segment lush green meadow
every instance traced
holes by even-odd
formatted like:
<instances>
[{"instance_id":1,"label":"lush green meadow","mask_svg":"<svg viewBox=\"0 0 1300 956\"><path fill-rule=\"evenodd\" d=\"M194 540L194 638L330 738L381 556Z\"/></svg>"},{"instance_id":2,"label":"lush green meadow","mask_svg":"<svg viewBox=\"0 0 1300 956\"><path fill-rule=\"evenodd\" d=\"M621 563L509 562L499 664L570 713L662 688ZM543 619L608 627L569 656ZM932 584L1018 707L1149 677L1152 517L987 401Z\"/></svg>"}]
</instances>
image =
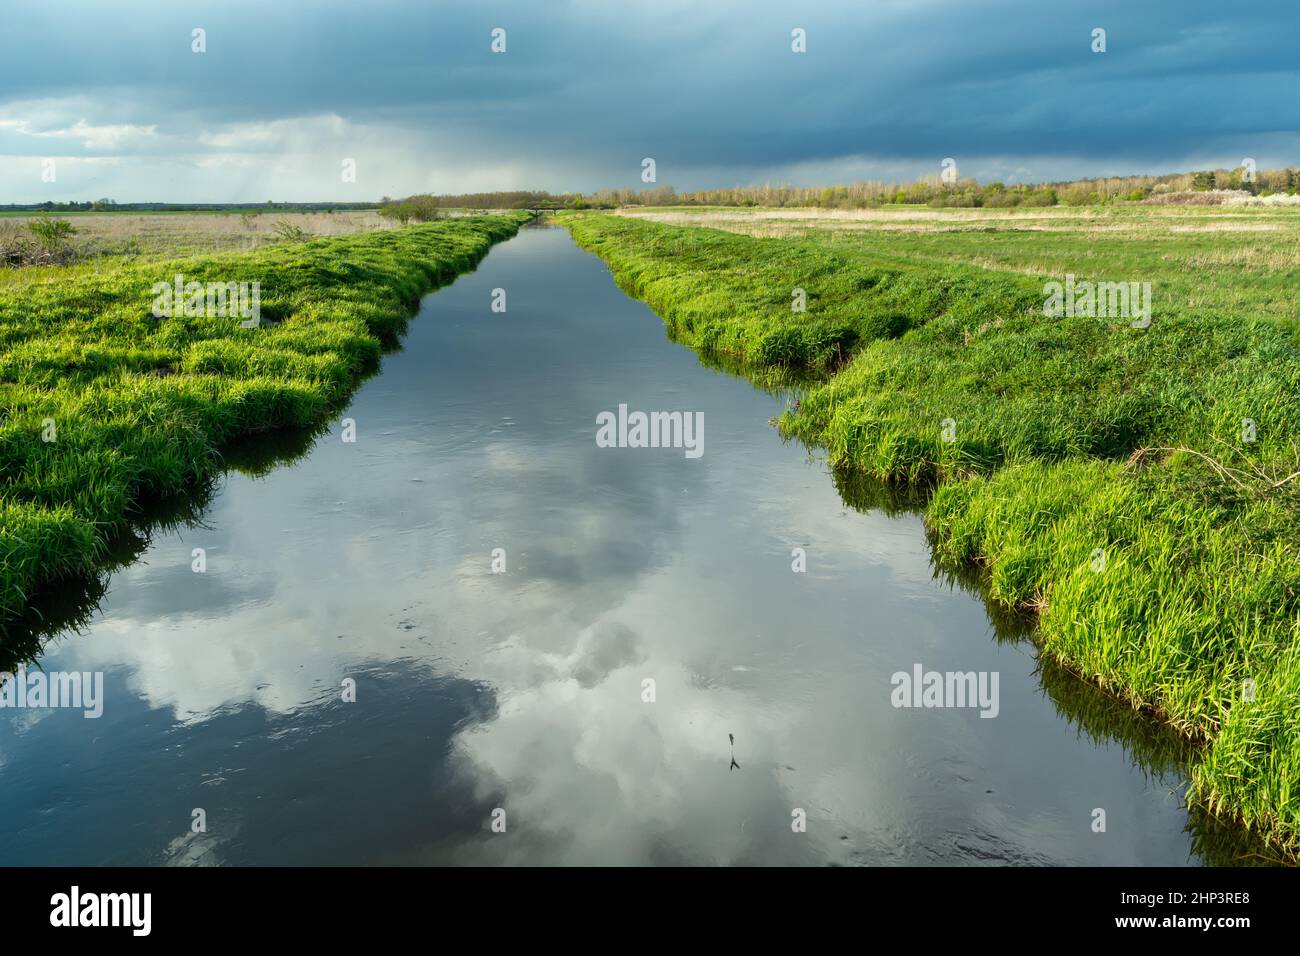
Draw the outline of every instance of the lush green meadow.
<instances>
[{"instance_id":1,"label":"lush green meadow","mask_svg":"<svg viewBox=\"0 0 1300 956\"><path fill-rule=\"evenodd\" d=\"M0 269L0 624L19 616L37 590L59 578L91 574L100 564L110 541L138 516L143 505L183 493L210 478L222 467L221 449L233 440L286 427L318 427L333 413L400 335L420 295L475 266L493 243L510 237L529 216L523 213L457 219L406 228L279 244L252 251L190 258L104 259L80 266ZM171 283L178 272L189 283L260 283L261 326L243 329L239 317L155 315L155 282Z\"/></svg>"},{"instance_id":2,"label":"lush green meadow","mask_svg":"<svg viewBox=\"0 0 1300 956\"><path fill-rule=\"evenodd\" d=\"M872 210L726 209L632 209L627 215L677 225L700 225L761 237L814 239L827 250L872 254L872 262L899 266L967 265L1037 278L1033 288L1040 290L1043 282L1070 272L1114 279L1144 276L1155 283L1154 293L1166 307L1196 310L1211 308L1238 309L1256 315L1295 317L1294 280L1300 271L1300 208L1142 206L1133 203L1109 206L1020 209L932 209L924 207L884 207Z\"/></svg>"},{"instance_id":3,"label":"lush green meadow","mask_svg":"<svg viewBox=\"0 0 1300 956\"><path fill-rule=\"evenodd\" d=\"M890 482L934 488L925 510L941 559L985 565L992 600L1038 610L1038 638L1047 657L1156 715L1203 744L1192 774L1191 800L1294 850L1300 846L1300 436L1300 335L1287 294L1300 276L1300 216L1288 211L1129 208L1097 210L867 212L857 217L657 210L648 216L571 215L564 220L580 244L605 258L621 283L661 314L674 337L699 349L727 354L756 367L799 367L820 373L820 382L779 422L785 433L827 448L832 462ZM1143 329L1122 318L1045 318L1044 283L1070 273L1094 281L1152 283L1152 323ZM805 290L807 311L795 311L795 289Z\"/></svg>"}]
</instances>

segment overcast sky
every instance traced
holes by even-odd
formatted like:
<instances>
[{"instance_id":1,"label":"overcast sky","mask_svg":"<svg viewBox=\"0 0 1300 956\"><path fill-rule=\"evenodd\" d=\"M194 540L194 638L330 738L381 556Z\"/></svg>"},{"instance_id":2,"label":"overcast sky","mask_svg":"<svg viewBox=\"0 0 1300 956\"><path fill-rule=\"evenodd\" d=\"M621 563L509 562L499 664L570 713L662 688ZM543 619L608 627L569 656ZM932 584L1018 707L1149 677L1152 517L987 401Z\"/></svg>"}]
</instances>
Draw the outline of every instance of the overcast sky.
<instances>
[{"instance_id":1,"label":"overcast sky","mask_svg":"<svg viewBox=\"0 0 1300 956\"><path fill-rule=\"evenodd\" d=\"M907 180L938 172L944 157L956 158L961 174L1010 182L1235 166L1249 156L1263 169L1299 162L1300 1L1229 3L1217 0L872 0L782 3L765 0L561 0L466 3L394 0L4 0L0 15L0 203L109 197L122 201L372 200L384 195L522 188L562 191L641 186L641 160L656 159L658 182L684 190L768 181L810 184L868 179ZM791 30L805 29L807 53L791 52ZM493 54L491 31L506 30L506 52ZM1106 30L1106 53L1093 53L1092 30ZM343 160L356 160L356 182L342 182ZM205 30L206 53L192 52L194 29ZM55 182L41 179L47 159L54 159Z\"/></svg>"}]
</instances>

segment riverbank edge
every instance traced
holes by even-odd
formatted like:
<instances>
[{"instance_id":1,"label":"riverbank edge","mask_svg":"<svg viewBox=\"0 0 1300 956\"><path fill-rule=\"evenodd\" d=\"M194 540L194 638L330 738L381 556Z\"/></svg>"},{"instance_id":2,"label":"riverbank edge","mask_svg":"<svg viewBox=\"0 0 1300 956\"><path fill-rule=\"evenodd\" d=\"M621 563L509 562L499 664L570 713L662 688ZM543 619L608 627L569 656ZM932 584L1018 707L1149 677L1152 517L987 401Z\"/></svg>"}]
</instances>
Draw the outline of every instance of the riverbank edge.
<instances>
[{"instance_id":1,"label":"riverbank edge","mask_svg":"<svg viewBox=\"0 0 1300 956\"><path fill-rule=\"evenodd\" d=\"M1206 758L1193 764L1187 802L1225 824L1239 826L1259 836L1270 849L1280 850L1291 863L1300 862L1300 819L1287 800L1275 796L1289 792L1288 767L1282 766L1279 780L1265 781L1259 788L1245 787L1251 799L1248 806L1241 789L1222 789L1225 778L1240 783L1242 767L1257 774L1259 770L1237 754L1228 754L1226 772L1216 760L1214 774L1205 771L1222 737L1180 717L1161 701L1145 696L1123 680L1100 669L1084 655L1055 645L1044 625L1046 605L1023 600L1008 600L992 586L985 599L1004 606L1030 610L1037 621L1032 637L1040 652L1087 683L1151 716L1202 747ZM1033 466L1001 464L990 467L968 467L960 461L930 461L918 469L914 460L895 472L873 468L836 443L830 432L832 423L844 426L833 403L813 425L789 412L776 423L782 434L828 450L834 465L851 469L880 481L925 484L934 492L924 510L924 520L947 557L979 569L987 580L1017 557L998 554L997 544L970 527L957 529L963 518L961 489L998 481L1004 489L1016 479L1015 468ZM567 228L577 245L605 261L621 289L646 304L662 319L672 338L700 353L723 353L741 366L761 371L767 366L742 348L720 348L689 333L700 316L646 287L637 271L613 255L605 236L596 236L600 221L616 217L585 214L559 217L557 223ZM1295 682L1294 645L1279 655L1277 686L1286 692ZM821 367L824 394L852 359ZM1119 468L1119 463L1087 458L1063 463L1067 466ZM650 229L693 229L712 232L704 226L684 227L637 221ZM1283 741L1284 760L1295 753L1295 738ZM744 237L756 243L775 241ZM719 273L719 290L727 284ZM726 323L725 315L710 321Z\"/></svg>"},{"instance_id":2,"label":"riverbank edge","mask_svg":"<svg viewBox=\"0 0 1300 956\"><path fill-rule=\"evenodd\" d=\"M535 215L521 212L453 219L368 234L354 234L256 250L124 264L104 276L69 275L68 297L84 294L86 281L106 282L116 272L128 277L117 294L102 297L104 309L128 307L148 312L152 296L143 294L156 280L169 281L177 270L201 277L257 272L265 264L261 292L263 303L283 296L302 305L271 325L232 333L232 338L191 343L213 347L204 352L185 352L187 363L167 372L169 381L203 380L211 385L212 405L204 416L162 422L156 444L176 456L168 465L166 494L158 495L148 464L123 462L123 470L136 478L110 514L86 515L68 503L9 494L22 475L8 474L0 504L0 641L10 626L20 627L32 604L63 581L94 576L103 570L110 541L133 523L148 502L198 487L224 468L224 456L243 439L286 429L322 428L375 370L384 351L396 347L422 297L474 270L495 244L511 239ZM307 381L290 361L281 361L279 376L254 363L257 337L274 328L281 335L272 343L278 358L297 356L314 362L315 377ZM330 293L348 291L350 274L369 290L384 293L367 299L353 295L328 302ZM238 367L251 387L246 395L228 389L240 385ZM60 285L45 276L41 284L58 296ZM227 344L248 349L233 356L219 352ZM96 381L83 385L78 401L95 392ZM289 337L307 332L297 352ZM21 284L11 284L0 293L21 294ZM318 340L309 342L312 327L321 330ZM224 379L225 392L210 382ZM178 402L171 406L178 414L186 409ZM40 436L40 424L27 429Z\"/></svg>"}]
</instances>

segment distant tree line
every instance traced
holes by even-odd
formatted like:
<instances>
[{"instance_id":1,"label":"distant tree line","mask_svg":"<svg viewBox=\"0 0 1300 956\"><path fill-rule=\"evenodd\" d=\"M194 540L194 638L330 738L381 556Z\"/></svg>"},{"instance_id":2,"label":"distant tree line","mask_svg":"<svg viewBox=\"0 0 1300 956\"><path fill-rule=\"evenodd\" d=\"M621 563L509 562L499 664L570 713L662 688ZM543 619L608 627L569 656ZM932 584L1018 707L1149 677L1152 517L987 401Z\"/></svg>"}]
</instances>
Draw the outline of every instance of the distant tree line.
<instances>
[{"instance_id":1,"label":"distant tree line","mask_svg":"<svg viewBox=\"0 0 1300 956\"><path fill-rule=\"evenodd\" d=\"M1151 176L1112 177L1031 184L980 183L970 178L946 184L937 174L906 185L871 181L824 187L799 187L769 184L679 194L667 202L682 205L782 206L856 209L891 204L922 205L945 207L1083 206L1119 201L1140 202L1160 193L1221 190L1240 190L1255 195L1300 194L1300 170L1293 168L1252 172L1240 166L1235 169ZM652 197L649 204L665 203L663 197Z\"/></svg>"},{"instance_id":2,"label":"distant tree line","mask_svg":"<svg viewBox=\"0 0 1300 956\"><path fill-rule=\"evenodd\" d=\"M81 212L104 211L124 212L189 211L217 211L250 212L273 211L281 212L304 211L318 212L323 211L376 209L382 204L375 202L282 202L268 201L264 203L175 203L153 202L121 203L111 199L99 199L93 201L43 202L39 203L0 205L0 211L17 212Z\"/></svg>"},{"instance_id":3,"label":"distant tree line","mask_svg":"<svg viewBox=\"0 0 1300 956\"><path fill-rule=\"evenodd\" d=\"M89 201L52 202L48 201L37 204L13 204L5 206L0 206L0 210L21 211L71 212L78 211L113 211L120 208L116 201L108 198Z\"/></svg>"},{"instance_id":4,"label":"distant tree line","mask_svg":"<svg viewBox=\"0 0 1300 956\"><path fill-rule=\"evenodd\" d=\"M678 193L668 184L646 189L606 189L587 194L553 194L543 191L514 191L449 195L424 195L386 201L380 214L406 221L424 221L447 209L574 209L672 205L793 207L837 209L858 209L889 205L915 205L942 208L978 207L995 208L1097 205L1114 202L1140 202L1162 194L1237 189L1255 195L1300 194L1300 168L1255 172L1242 168L1148 176L1111 177L1031 184L981 183L968 178L946 183L937 174L909 183L866 181L845 185L806 187L768 184Z\"/></svg>"},{"instance_id":5,"label":"distant tree line","mask_svg":"<svg viewBox=\"0 0 1300 956\"><path fill-rule=\"evenodd\" d=\"M1300 195L1300 169L1252 170L1241 167L1155 176L1111 177L1031 184L981 183L969 178L946 183L937 174L909 183L863 181L845 185L806 187L768 184L679 193L669 184L646 189L604 189L587 194L516 190L439 195L423 193L398 200L385 196L379 202L237 203L119 203L111 199L0 206L0 211L26 212L151 211L320 211L378 209L380 215L403 223L429 221L443 217L447 210L531 209L548 210L680 205L794 207L858 209L887 205L920 205L934 207L1006 207L1081 206L1117 202L1157 201L1166 194L1236 190L1257 196Z\"/></svg>"}]
</instances>

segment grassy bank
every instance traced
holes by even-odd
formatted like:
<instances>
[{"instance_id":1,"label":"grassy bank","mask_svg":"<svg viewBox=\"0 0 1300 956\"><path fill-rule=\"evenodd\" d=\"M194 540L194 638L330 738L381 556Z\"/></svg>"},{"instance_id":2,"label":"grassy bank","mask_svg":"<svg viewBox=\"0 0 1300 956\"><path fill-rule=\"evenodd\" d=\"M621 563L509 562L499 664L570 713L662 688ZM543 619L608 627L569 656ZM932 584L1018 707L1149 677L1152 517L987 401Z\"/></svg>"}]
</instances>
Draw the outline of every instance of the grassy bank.
<instances>
[{"instance_id":1,"label":"grassy bank","mask_svg":"<svg viewBox=\"0 0 1300 956\"><path fill-rule=\"evenodd\" d=\"M1036 278L1035 290L1046 280L1067 274L1151 279L1162 302L1183 312L1223 309L1279 318L1294 316L1294 278L1300 270L1300 215L1293 209L1194 208L1127 206L1007 210L899 208L855 211L780 209L633 209L624 214L674 225L701 225L759 237L811 239L828 251L855 255L870 254L874 262L905 267L970 266Z\"/></svg>"},{"instance_id":2,"label":"grassy bank","mask_svg":"<svg viewBox=\"0 0 1300 956\"><path fill-rule=\"evenodd\" d=\"M317 426L341 405L387 346L396 343L420 295L476 265L492 244L513 235L527 214L453 220L404 229L287 244L245 253L52 269L9 270L0 284L0 623L15 619L38 588L62 577L93 573L109 539L128 525L142 503L178 494L213 476L221 466L220 450L235 439L279 428ZM259 282L262 326L241 329L239 317L154 317L154 286L179 274L189 283Z\"/></svg>"},{"instance_id":3,"label":"grassy bank","mask_svg":"<svg viewBox=\"0 0 1300 956\"><path fill-rule=\"evenodd\" d=\"M937 486L925 510L943 557L987 566L993 600L1037 609L1043 654L1136 706L1152 711L1204 746L1192 772L1191 800L1295 850L1300 843L1300 477L1300 329L1273 309L1277 289L1295 281L1290 265L1261 258L1207 275L1213 228L1173 238L1157 255L1127 234L1038 237L1051 251L1018 271L977 267L972 250L982 246L1004 261L1006 243L1031 245L1034 239L985 223L980 234L931 240L924 255L879 238L813 228L787 238L765 238L609 216L567 218L577 242L607 259L620 283L653 306L681 342L741 358L752 365L797 365L828 373L781 422L784 432L826 447L833 462L889 481ZM1134 329L1127 320L1043 317L1043 282L1068 272L1099 281L1147 280L1154 285L1151 327ZM1199 268L1207 287L1190 303L1188 275ZM807 312L790 308L795 287L807 291Z\"/></svg>"}]
</instances>

